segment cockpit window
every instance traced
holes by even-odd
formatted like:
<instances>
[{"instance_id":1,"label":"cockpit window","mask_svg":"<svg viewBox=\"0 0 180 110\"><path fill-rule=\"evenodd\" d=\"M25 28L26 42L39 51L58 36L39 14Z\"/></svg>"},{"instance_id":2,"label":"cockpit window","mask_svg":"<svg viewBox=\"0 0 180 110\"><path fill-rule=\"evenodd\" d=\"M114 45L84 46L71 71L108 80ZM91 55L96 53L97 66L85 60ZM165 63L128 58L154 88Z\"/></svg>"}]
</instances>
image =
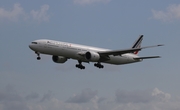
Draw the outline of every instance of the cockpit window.
<instances>
[{"instance_id":1,"label":"cockpit window","mask_svg":"<svg viewBox=\"0 0 180 110\"><path fill-rule=\"evenodd\" d=\"M32 44L37 44L37 42L32 42Z\"/></svg>"}]
</instances>

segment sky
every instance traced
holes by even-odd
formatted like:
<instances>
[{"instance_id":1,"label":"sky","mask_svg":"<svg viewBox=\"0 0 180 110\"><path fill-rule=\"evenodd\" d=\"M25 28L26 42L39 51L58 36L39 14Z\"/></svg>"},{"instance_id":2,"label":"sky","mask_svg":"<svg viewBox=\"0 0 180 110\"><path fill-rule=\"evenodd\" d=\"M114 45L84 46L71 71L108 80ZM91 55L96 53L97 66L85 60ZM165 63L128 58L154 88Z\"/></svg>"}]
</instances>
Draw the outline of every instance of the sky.
<instances>
[{"instance_id":1,"label":"sky","mask_svg":"<svg viewBox=\"0 0 180 110\"><path fill-rule=\"evenodd\" d=\"M0 7L0 84L0 110L180 110L180 89L179 87L180 79L179 57L180 53L178 49L180 38L180 4L179 0L127 0L52 0L33 0L29 1L21 0L1 0ZM40 61L36 60L36 55L28 46L33 40L42 39L50 39L110 49L121 49L130 48L134 42L141 34L145 35L141 46L146 46L160 44L164 44L164 46L155 48L147 49L139 52L139 56L144 56L159 55L163 58L157 59L145 60L142 62L125 65L114 65L104 64L104 69L95 68L93 63L82 63L87 69L81 70L75 67L78 61L70 59L63 64L57 64L52 61L52 56L42 55Z\"/></svg>"}]
</instances>

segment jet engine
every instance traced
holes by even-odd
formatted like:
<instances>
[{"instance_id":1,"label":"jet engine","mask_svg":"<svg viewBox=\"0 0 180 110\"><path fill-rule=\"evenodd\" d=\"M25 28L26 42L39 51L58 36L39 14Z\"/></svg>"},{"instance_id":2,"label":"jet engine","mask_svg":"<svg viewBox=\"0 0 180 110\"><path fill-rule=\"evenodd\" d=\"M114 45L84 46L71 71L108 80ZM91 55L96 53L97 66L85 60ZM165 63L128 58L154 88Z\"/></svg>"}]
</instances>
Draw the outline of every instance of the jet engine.
<instances>
[{"instance_id":1,"label":"jet engine","mask_svg":"<svg viewBox=\"0 0 180 110\"><path fill-rule=\"evenodd\" d=\"M68 59L62 56L52 56L52 60L56 63L65 63L67 60Z\"/></svg>"},{"instance_id":2,"label":"jet engine","mask_svg":"<svg viewBox=\"0 0 180 110\"><path fill-rule=\"evenodd\" d=\"M96 52L86 52L85 57L88 61L96 62L99 61L100 57L100 55Z\"/></svg>"}]
</instances>

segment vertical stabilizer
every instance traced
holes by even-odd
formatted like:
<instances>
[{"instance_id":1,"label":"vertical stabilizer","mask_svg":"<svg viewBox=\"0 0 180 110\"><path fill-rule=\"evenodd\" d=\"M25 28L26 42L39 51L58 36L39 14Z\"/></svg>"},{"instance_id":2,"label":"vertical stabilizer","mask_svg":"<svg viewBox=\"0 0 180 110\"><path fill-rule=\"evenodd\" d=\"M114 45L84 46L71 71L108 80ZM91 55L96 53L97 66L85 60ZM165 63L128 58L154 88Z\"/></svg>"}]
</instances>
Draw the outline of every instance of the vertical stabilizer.
<instances>
[{"instance_id":1,"label":"vertical stabilizer","mask_svg":"<svg viewBox=\"0 0 180 110\"><path fill-rule=\"evenodd\" d=\"M143 39L143 35L140 35L140 36L135 42L132 47L133 48L140 48L141 46L142 41ZM138 54L138 51L135 51L134 54Z\"/></svg>"}]
</instances>

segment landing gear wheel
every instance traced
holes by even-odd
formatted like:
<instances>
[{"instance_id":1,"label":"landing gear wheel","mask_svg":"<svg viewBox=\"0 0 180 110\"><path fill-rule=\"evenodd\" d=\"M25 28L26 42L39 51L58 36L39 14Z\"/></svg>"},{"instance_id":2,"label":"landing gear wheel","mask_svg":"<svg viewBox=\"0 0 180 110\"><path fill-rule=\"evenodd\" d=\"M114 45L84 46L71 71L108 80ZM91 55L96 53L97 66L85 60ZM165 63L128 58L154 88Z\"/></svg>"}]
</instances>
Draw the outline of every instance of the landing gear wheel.
<instances>
[{"instance_id":1,"label":"landing gear wheel","mask_svg":"<svg viewBox=\"0 0 180 110\"><path fill-rule=\"evenodd\" d=\"M104 68L103 64L102 66L101 64L100 68Z\"/></svg>"},{"instance_id":2,"label":"landing gear wheel","mask_svg":"<svg viewBox=\"0 0 180 110\"><path fill-rule=\"evenodd\" d=\"M81 61L77 61L80 63L75 65L75 66L80 69L85 69L85 65L84 67L81 63Z\"/></svg>"},{"instance_id":3,"label":"landing gear wheel","mask_svg":"<svg viewBox=\"0 0 180 110\"><path fill-rule=\"evenodd\" d=\"M80 69L85 69L85 66L78 64L76 64L76 67Z\"/></svg>"},{"instance_id":4,"label":"landing gear wheel","mask_svg":"<svg viewBox=\"0 0 180 110\"><path fill-rule=\"evenodd\" d=\"M105 67L99 63L95 63L94 66L100 68L100 69Z\"/></svg>"},{"instance_id":5,"label":"landing gear wheel","mask_svg":"<svg viewBox=\"0 0 180 110\"><path fill-rule=\"evenodd\" d=\"M42 57L37 57L37 60L40 60L41 58Z\"/></svg>"},{"instance_id":6,"label":"landing gear wheel","mask_svg":"<svg viewBox=\"0 0 180 110\"><path fill-rule=\"evenodd\" d=\"M81 66L81 69L85 69L85 66Z\"/></svg>"},{"instance_id":7,"label":"landing gear wheel","mask_svg":"<svg viewBox=\"0 0 180 110\"><path fill-rule=\"evenodd\" d=\"M38 57L37 56L37 60L40 60L41 58L39 52L34 52L36 53Z\"/></svg>"}]
</instances>

